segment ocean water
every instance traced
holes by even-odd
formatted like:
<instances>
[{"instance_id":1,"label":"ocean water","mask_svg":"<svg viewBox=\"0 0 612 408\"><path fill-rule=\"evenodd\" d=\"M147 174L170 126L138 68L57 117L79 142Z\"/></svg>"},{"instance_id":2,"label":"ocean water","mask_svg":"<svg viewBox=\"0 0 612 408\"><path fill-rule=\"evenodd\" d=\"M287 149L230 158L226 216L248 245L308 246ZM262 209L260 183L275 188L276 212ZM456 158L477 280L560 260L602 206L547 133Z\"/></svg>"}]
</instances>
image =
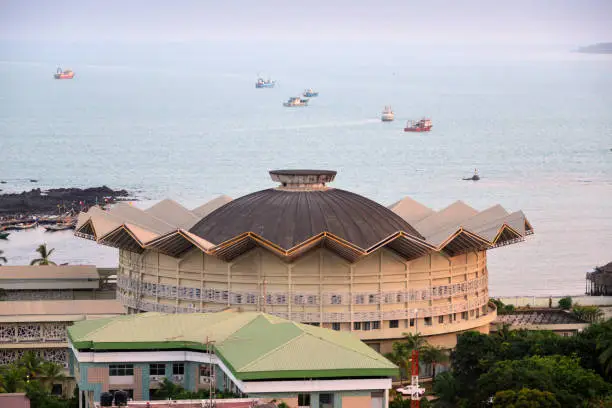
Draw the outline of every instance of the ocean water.
<instances>
[{"instance_id":1,"label":"ocean water","mask_svg":"<svg viewBox=\"0 0 612 408\"><path fill-rule=\"evenodd\" d=\"M610 55L585 55L568 52L569 47L527 49L427 49L397 44L386 45L230 44L92 45L22 44L0 42L0 178L4 192L38 188L105 185L131 190L143 207L168 196L192 208L222 193L235 197L273 185L266 171L277 168L325 168L339 171L333 186L357 192L386 205L407 195L438 210L460 199L481 210L500 202L508 211L524 210L536 233L522 243L489 251L490 286L492 295L551 295L583 293L585 273L594 266L612 261L612 60ZM46 242L55 249L55 261L116 266L117 250L72 237L70 232L47 233L40 230L14 233L0 245L10 264L28 264L37 245ZM281 102L311 86L321 93L307 108L287 109ZM404 122L426 115L432 118L435 128L428 134L403 133ZM58 63L77 72L74 80L59 81L51 79ZM254 89L258 73L279 81L274 89ZM380 123L380 111L389 103L397 114L395 123ZM478 183L461 181L477 167L482 178Z\"/></svg>"}]
</instances>

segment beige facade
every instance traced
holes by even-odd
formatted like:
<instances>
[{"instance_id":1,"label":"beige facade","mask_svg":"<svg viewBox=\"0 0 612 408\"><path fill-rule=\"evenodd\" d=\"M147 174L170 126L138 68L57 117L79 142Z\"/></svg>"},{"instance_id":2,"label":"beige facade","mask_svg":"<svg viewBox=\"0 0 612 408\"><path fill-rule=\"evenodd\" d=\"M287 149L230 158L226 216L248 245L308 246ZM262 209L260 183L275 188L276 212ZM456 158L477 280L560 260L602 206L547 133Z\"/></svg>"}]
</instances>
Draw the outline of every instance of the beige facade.
<instances>
[{"instance_id":1,"label":"beige facade","mask_svg":"<svg viewBox=\"0 0 612 408\"><path fill-rule=\"evenodd\" d=\"M149 249L140 254L121 249L118 279L118 296L131 310L177 312L215 311L230 308L261 311L302 322L343 331L351 331L364 340L378 344L383 352L394 339L401 338L403 333L417 331L431 337L432 341L443 346L453 346L456 342L454 333L471 329L488 332L489 323L495 318L495 311L488 308L488 280L486 264L486 251L475 251L451 257L435 252L408 262L385 247L352 264L324 247L316 249L289 263L262 248L254 248L229 263L194 249L178 259Z\"/></svg>"}]
</instances>

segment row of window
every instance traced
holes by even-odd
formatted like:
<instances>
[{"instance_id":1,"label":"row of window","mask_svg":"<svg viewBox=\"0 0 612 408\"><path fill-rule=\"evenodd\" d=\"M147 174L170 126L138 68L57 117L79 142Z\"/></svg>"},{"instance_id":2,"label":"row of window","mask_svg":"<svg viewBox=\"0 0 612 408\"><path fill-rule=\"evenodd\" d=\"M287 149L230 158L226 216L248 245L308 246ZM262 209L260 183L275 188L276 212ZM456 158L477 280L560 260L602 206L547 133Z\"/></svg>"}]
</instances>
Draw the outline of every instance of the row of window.
<instances>
[{"instance_id":1,"label":"row of window","mask_svg":"<svg viewBox=\"0 0 612 408\"><path fill-rule=\"evenodd\" d=\"M369 322L353 322L353 330L362 330L367 331L380 329L380 321L373 321ZM461 320L469 320L469 318L480 318L480 309L461 312ZM437 317L438 323L443 324L447 321L450 323L457 321L457 313L453 313L446 317L443 315ZM399 320L389 320L389 328L399 328ZM425 326L433 326L433 317L424 317L424 322ZM332 330L341 331L341 323L332 323ZM409 319L409 327L415 327L415 319ZM320 325L317 323L311 323L311 325Z\"/></svg>"},{"instance_id":2,"label":"row of window","mask_svg":"<svg viewBox=\"0 0 612 408\"><path fill-rule=\"evenodd\" d=\"M134 369L133 364L110 364L109 367L109 376L134 376ZM166 364L162 363L154 363L149 365L150 375L159 376L166 376ZM185 371L185 363L172 363L172 375L184 375Z\"/></svg>"}]
</instances>

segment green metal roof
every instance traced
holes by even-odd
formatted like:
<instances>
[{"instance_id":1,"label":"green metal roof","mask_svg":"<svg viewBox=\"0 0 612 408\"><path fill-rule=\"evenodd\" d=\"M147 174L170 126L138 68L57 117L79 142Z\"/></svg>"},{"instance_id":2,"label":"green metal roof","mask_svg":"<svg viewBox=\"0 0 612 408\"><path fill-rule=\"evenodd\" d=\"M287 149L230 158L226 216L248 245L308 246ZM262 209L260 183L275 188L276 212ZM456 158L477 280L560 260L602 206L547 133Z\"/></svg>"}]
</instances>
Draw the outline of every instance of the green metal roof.
<instances>
[{"instance_id":1,"label":"green metal roof","mask_svg":"<svg viewBox=\"0 0 612 408\"><path fill-rule=\"evenodd\" d=\"M236 377L243 380L293 378L374 377L385 377L397 375L397 367L350 333L344 333L297 323L259 312L240 312L230 311L205 314L175 314L147 313L78 322L68 329L68 335L74 347L79 350L160 350L177 349L206 350L206 340L214 341L215 352Z\"/></svg>"}]
</instances>

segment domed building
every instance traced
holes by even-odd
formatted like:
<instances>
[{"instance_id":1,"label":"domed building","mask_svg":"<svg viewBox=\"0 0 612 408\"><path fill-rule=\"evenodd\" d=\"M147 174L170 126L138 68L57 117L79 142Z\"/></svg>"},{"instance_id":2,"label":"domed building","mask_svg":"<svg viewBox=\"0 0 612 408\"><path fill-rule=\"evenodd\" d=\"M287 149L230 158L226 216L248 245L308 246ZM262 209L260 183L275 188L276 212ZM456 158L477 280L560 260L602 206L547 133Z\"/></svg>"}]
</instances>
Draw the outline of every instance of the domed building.
<instances>
[{"instance_id":1,"label":"domed building","mask_svg":"<svg viewBox=\"0 0 612 408\"><path fill-rule=\"evenodd\" d=\"M190 211L172 200L164 200L144 211L122 202L108 211L95 207L80 215L75 234L119 249L118 296L131 313L150 311L181 313L218 311L230 308L264 312L288 319L341 331L351 331L381 352L389 351L394 340L409 332L425 334L431 344L454 347L457 333L467 330L487 331L497 312L488 302L487 250L520 241L534 231L521 211L510 213L498 205L479 212L460 200L437 212L407 197L387 207L354 193L328 186L336 176L336 171L310 170L278 170L269 173L278 186L234 199L222 196Z\"/></svg>"}]
</instances>

